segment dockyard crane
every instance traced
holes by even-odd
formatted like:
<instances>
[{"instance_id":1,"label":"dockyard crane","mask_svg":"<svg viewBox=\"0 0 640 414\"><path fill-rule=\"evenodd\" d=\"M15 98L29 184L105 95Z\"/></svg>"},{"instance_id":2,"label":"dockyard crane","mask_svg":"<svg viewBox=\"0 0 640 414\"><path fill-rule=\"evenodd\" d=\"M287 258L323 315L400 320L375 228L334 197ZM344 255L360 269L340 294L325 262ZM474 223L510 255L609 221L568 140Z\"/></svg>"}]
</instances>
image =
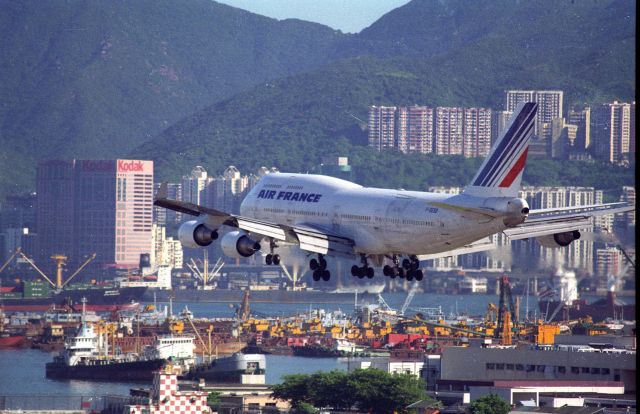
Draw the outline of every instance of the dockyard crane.
<instances>
[{"instance_id":1,"label":"dockyard crane","mask_svg":"<svg viewBox=\"0 0 640 414\"><path fill-rule=\"evenodd\" d=\"M5 263L0 267L0 273L6 268L17 255L21 252L21 248L19 247L18 247Z\"/></svg>"},{"instance_id":2,"label":"dockyard crane","mask_svg":"<svg viewBox=\"0 0 640 414\"><path fill-rule=\"evenodd\" d=\"M500 338L503 345L510 345L512 341L512 331L513 323L518 321L516 310L514 303L508 278L505 274L499 280L500 295L498 309L498 319L495 334L495 338Z\"/></svg>"},{"instance_id":3,"label":"dockyard crane","mask_svg":"<svg viewBox=\"0 0 640 414\"><path fill-rule=\"evenodd\" d=\"M50 257L56 262L56 282L54 283L34 262L34 261L27 256L21 251L18 252L22 257L28 263L56 290L61 290L65 286L83 269L92 261L97 257L96 253L93 253L72 275L68 277L66 281L62 282L62 275L63 267L66 263L67 257L62 254L55 254Z\"/></svg>"}]
</instances>

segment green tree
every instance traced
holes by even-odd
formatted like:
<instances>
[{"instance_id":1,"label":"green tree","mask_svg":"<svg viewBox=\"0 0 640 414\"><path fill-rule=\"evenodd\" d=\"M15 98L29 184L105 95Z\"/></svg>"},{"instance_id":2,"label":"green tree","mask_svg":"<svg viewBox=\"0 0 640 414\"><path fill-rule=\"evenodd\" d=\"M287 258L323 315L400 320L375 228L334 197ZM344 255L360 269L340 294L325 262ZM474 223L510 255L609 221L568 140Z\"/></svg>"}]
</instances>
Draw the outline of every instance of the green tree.
<instances>
[{"instance_id":1,"label":"green tree","mask_svg":"<svg viewBox=\"0 0 640 414\"><path fill-rule=\"evenodd\" d=\"M304 412L309 409L309 404L321 408L329 408L341 410L348 410L353 408L372 413L405 412L405 407L414 402L427 399L424 382L412 376L404 374L394 375L375 369L366 369L348 373L340 371L320 372L310 375L291 375L285 376L283 383L272 387L274 398L290 401L294 410ZM438 408L440 403L433 399L433 405Z\"/></svg>"},{"instance_id":2,"label":"green tree","mask_svg":"<svg viewBox=\"0 0 640 414\"><path fill-rule=\"evenodd\" d=\"M469 408L472 414L506 414L510 411L511 407L508 403L495 394L490 394L483 397L477 399L470 404Z\"/></svg>"},{"instance_id":3,"label":"green tree","mask_svg":"<svg viewBox=\"0 0 640 414\"><path fill-rule=\"evenodd\" d=\"M217 411L219 407L221 393L216 391L213 391L208 394L207 399L207 404L213 409Z\"/></svg>"},{"instance_id":4,"label":"green tree","mask_svg":"<svg viewBox=\"0 0 640 414\"><path fill-rule=\"evenodd\" d=\"M281 384L277 384L271 387L274 399L279 399L285 401L289 401L294 409L300 407L302 403L307 403L311 401L311 378L309 375L299 374L285 375Z\"/></svg>"}]
</instances>

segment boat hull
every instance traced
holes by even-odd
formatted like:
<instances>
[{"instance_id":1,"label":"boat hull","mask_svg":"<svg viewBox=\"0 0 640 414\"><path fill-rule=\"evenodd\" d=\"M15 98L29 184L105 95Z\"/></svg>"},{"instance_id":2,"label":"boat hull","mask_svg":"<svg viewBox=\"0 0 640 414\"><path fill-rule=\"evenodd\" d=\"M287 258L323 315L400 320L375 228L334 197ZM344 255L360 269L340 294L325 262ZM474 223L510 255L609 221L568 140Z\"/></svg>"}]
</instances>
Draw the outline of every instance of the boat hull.
<instances>
[{"instance_id":1,"label":"boat hull","mask_svg":"<svg viewBox=\"0 0 640 414\"><path fill-rule=\"evenodd\" d=\"M96 311L135 310L130 308L138 306L138 302L142 299L147 287L126 287L117 289L87 289L67 290L45 297L2 298L4 311L45 311L54 306L63 306L68 305L80 309L83 298L86 298L86 309Z\"/></svg>"},{"instance_id":2,"label":"boat hull","mask_svg":"<svg viewBox=\"0 0 640 414\"><path fill-rule=\"evenodd\" d=\"M88 380L111 381L128 381L143 382L152 381L153 377L153 372L162 368L166 362L164 359L119 362L100 361L87 365L81 365L69 366L63 363L57 362L51 362L46 364L46 377L54 379L75 379Z\"/></svg>"}]
</instances>

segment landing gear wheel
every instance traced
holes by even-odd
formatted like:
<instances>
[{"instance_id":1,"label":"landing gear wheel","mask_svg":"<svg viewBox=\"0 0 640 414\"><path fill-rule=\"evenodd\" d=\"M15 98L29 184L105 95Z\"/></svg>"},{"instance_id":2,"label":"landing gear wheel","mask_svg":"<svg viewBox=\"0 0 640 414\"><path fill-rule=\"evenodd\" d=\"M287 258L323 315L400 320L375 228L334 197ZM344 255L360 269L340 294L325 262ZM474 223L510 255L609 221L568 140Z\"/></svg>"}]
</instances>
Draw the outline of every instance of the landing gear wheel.
<instances>
[{"instance_id":1,"label":"landing gear wheel","mask_svg":"<svg viewBox=\"0 0 640 414\"><path fill-rule=\"evenodd\" d=\"M403 268L398 268L398 277L403 278L404 278L405 274L405 272Z\"/></svg>"},{"instance_id":2,"label":"landing gear wheel","mask_svg":"<svg viewBox=\"0 0 640 414\"><path fill-rule=\"evenodd\" d=\"M424 276L422 270L419 269L415 271L415 277L416 281L422 281Z\"/></svg>"},{"instance_id":3,"label":"landing gear wheel","mask_svg":"<svg viewBox=\"0 0 640 414\"><path fill-rule=\"evenodd\" d=\"M392 272L389 276L393 279L395 279L397 276L397 272Z\"/></svg>"},{"instance_id":4,"label":"landing gear wheel","mask_svg":"<svg viewBox=\"0 0 640 414\"><path fill-rule=\"evenodd\" d=\"M329 271L325 270L323 270L321 276L324 281L329 281L331 275Z\"/></svg>"},{"instance_id":5,"label":"landing gear wheel","mask_svg":"<svg viewBox=\"0 0 640 414\"><path fill-rule=\"evenodd\" d=\"M320 257L318 261L319 268L322 270L325 270L327 267L327 263L325 259L321 257Z\"/></svg>"},{"instance_id":6,"label":"landing gear wheel","mask_svg":"<svg viewBox=\"0 0 640 414\"><path fill-rule=\"evenodd\" d=\"M414 271L408 271L406 275L406 280L409 281L413 280L414 276Z\"/></svg>"},{"instance_id":7,"label":"landing gear wheel","mask_svg":"<svg viewBox=\"0 0 640 414\"><path fill-rule=\"evenodd\" d=\"M365 272L365 268L361 267L363 268L358 268L357 278L363 279L364 278L366 273Z\"/></svg>"},{"instance_id":8,"label":"landing gear wheel","mask_svg":"<svg viewBox=\"0 0 640 414\"><path fill-rule=\"evenodd\" d=\"M313 273L312 278L313 276L313 280L317 282L318 281L321 279L321 275L319 270L315 270Z\"/></svg>"},{"instance_id":9,"label":"landing gear wheel","mask_svg":"<svg viewBox=\"0 0 640 414\"><path fill-rule=\"evenodd\" d=\"M405 270L409 270L411 267L411 261L408 259L406 258L402 260L402 266Z\"/></svg>"},{"instance_id":10,"label":"landing gear wheel","mask_svg":"<svg viewBox=\"0 0 640 414\"><path fill-rule=\"evenodd\" d=\"M371 267L366 267L365 270L367 278L371 279L372 277L373 279L375 272L374 274L374 269Z\"/></svg>"},{"instance_id":11,"label":"landing gear wheel","mask_svg":"<svg viewBox=\"0 0 640 414\"><path fill-rule=\"evenodd\" d=\"M265 261L266 265L270 265L272 264L273 256L271 254L267 254L265 258Z\"/></svg>"},{"instance_id":12,"label":"landing gear wheel","mask_svg":"<svg viewBox=\"0 0 640 414\"><path fill-rule=\"evenodd\" d=\"M386 276L391 276L393 273L393 268L391 266L385 265L383 268L383 274Z\"/></svg>"},{"instance_id":13,"label":"landing gear wheel","mask_svg":"<svg viewBox=\"0 0 640 414\"><path fill-rule=\"evenodd\" d=\"M351 269L351 272L352 276L357 277L359 274L359 267L355 265L353 265Z\"/></svg>"},{"instance_id":14,"label":"landing gear wheel","mask_svg":"<svg viewBox=\"0 0 640 414\"><path fill-rule=\"evenodd\" d=\"M273 265L279 265L280 263L280 256L278 254L274 254L272 258L272 261Z\"/></svg>"},{"instance_id":15,"label":"landing gear wheel","mask_svg":"<svg viewBox=\"0 0 640 414\"><path fill-rule=\"evenodd\" d=\"M318 261L315 259L311 259L309 263L310 269L313 271L317 270L319 267Z\"/></svg>"}]
</instances>

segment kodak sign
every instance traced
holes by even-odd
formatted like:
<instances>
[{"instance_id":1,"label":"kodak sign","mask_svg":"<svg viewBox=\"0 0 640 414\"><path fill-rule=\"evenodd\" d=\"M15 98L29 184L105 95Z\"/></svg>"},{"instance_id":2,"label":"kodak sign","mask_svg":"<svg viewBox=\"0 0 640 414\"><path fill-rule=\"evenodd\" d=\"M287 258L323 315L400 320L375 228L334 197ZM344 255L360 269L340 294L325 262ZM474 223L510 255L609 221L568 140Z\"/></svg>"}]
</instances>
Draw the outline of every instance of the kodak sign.
<instances>
[{"instance_id":1,"label":"kodak sign","mask_svg":"<svg viewBox=\"0 0 640 414\"><path fill-rule=\"evenodd\" d=\"M118 168L118 172L124 172L122 173L131 172L144 172L144 165L142 161L126 160L118 160L117 164Z\"/></svg>"}]
</instances>

